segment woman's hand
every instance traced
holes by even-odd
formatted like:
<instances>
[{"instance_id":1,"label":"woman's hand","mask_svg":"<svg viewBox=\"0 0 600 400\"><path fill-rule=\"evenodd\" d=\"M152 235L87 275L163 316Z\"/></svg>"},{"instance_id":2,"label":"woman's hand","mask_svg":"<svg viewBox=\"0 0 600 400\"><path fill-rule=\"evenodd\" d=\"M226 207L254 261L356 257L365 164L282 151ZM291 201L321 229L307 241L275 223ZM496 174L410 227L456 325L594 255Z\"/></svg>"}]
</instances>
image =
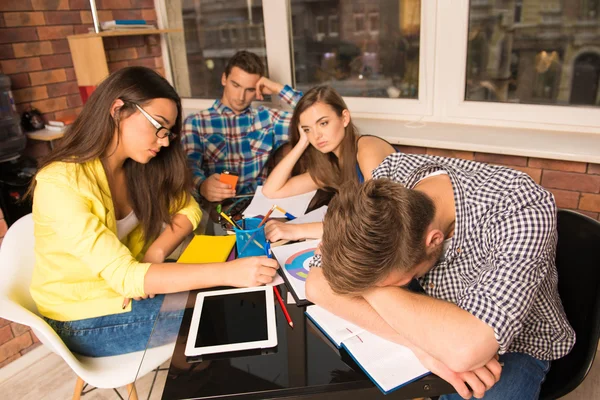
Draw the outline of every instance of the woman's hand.
<instances>
[{"instance_id":1,"label":"woman's hand","mask_svg":"<svg viewBox=\"0 0 600 400\"><path fill-rule=\"evenodd\" d=\"M302 226L293 224L287 224L283 222L274 220L269 220L265 226L265 233L266 239L272 242L275 242L282 239L287 240L297 240L304 239L302 232Z\"/></svg>"},{"instance_id":2,"label":"woman's hand","mask_svg":"<svg viewBox=\"0 0 600 400\"><path fill-rule=\"evenodd\" d=\"M278 262L274 259L263 257L247 257L234 260L227 263L227 273L226 282L230 285L236 287L251 287L264 285L272 282L276 274L279 267Z\"/></svg>"},{"instance_id":3,"label":"woman's hand","mask_svg":"<svg viewBox=\"0 0 600 400\"><path fill-rule=\"evenodd\" d=\"M298 146L304 147L303 148L304 151L310 144L307 134L301 126L299 126L298 129L299 133L299 137Z\"/></svg>"}]
</instances>

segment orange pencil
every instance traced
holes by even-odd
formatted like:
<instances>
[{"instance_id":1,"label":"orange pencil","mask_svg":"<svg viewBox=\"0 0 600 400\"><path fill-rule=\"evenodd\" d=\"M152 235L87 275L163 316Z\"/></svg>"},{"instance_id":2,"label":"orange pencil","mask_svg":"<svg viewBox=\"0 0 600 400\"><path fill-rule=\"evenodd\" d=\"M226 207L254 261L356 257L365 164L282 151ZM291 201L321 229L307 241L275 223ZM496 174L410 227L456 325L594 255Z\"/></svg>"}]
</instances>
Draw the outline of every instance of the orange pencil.
<instances>
[{"instance_id":1,"label":"orange pencil","mask_svg":"<svg viewBox=\"0 0 600 400\"><path fill-rule=\"evenodd\" d=\"M268 219L269 217L272 213L277 207L278 206L274 205L272 207L263 218L260 223L259 222L258 228L262 226Z\"/></svg>"},{"instance_id":2,"label":"orange pencil","mask_svg":"<svg viewBox=\"0 0 600 400\"><path fill-rule=\"evenodd\" d=\"M281 308L288 323L293 330L294 325L284 303L278 288L275 286L273 286L274 291L279 303Z\"/></svg>"}]
</instances>

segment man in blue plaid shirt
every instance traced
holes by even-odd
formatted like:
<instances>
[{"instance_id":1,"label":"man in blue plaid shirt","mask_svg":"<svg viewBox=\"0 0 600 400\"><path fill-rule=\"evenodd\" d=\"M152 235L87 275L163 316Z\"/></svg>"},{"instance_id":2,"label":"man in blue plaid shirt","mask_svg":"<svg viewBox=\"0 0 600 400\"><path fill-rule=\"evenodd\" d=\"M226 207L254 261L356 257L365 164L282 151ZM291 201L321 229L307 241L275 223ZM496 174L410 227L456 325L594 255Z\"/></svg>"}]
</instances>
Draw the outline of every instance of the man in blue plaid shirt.
<instances>
[{"instance_id":1,"label":"man in blue plaid shirt","mask_svg":"<svg viewBox=\"0 0 600 400\"><path fill-rule=\"evenodd\" d=\"M193 175L195 187L203 198L211 202L218 202L236 195L253 193L258 185L262 184L266 176L265 166L272 152L288 141L288 129L292 113L261 106L255 108L250 105L255 99L263 101L263 95L276 94L293 108L302 96L302 93L266 78L264 65L258 56L246 51L240 51L230 59L222 76L223 96L209 108L186 118L183 129L183 143ZM240 177L235 188L219 180L220 174L225 171Z\"/></svg>"}]
</instances>

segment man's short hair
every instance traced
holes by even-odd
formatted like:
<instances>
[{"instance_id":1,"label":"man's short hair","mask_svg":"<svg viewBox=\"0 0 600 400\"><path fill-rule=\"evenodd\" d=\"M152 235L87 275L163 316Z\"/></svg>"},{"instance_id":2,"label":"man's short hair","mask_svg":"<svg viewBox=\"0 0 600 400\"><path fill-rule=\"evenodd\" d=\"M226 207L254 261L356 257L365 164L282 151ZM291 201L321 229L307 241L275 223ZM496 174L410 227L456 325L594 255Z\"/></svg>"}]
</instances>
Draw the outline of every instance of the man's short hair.
<instances>
[{"instance_id":1,"label":"man's short hair","mask_svg":"<svg viewBox=\"0 0 600 400\"><path fill-rule=\"evenodd\" d=\"M343 185L337 195L332 199L324 220L323 235L321 246L323 273L333 291L339 294L358 294L384 280L393 270L409 271L426 258L425 239L426 230L433 220L435 208L432 200L422 192L408 189L401 184L385 179L374 179L360 185L354 182L349 182Z\"/></svg>"},{"instance_id":2,"label":"man's short hair","mask_svg":"<svg viewBox=\"0 0 600 400\"><path fill-rule=\"evenodd\" d=\"M233 67L237 67L250 74L256 74L262 77L265 75L265 68L263 63L259 56L253 53L243 50L233 55L229 60L226 66L225 71L225 76L229 76L230 73Z\"/></svg>"}]
</instances>

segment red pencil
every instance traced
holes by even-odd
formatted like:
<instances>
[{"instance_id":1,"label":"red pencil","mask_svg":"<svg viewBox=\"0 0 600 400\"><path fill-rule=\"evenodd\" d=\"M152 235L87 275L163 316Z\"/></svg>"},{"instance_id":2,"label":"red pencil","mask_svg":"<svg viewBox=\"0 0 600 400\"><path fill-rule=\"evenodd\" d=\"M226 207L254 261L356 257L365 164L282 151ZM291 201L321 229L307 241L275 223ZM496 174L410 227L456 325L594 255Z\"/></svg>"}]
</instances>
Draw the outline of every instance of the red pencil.
<instances>
[{"instance_id":1,"label":"red pencil","mask_svg":"<svg viewBox=\"0 0 600 400\"><path fill-rule=\"evenodd\" d=\"M274 291L279 303L282 310L288 323L292 329L294 325L284 303L278 288L275 286L273 286Z\"/></svg>"}]
</instances>

